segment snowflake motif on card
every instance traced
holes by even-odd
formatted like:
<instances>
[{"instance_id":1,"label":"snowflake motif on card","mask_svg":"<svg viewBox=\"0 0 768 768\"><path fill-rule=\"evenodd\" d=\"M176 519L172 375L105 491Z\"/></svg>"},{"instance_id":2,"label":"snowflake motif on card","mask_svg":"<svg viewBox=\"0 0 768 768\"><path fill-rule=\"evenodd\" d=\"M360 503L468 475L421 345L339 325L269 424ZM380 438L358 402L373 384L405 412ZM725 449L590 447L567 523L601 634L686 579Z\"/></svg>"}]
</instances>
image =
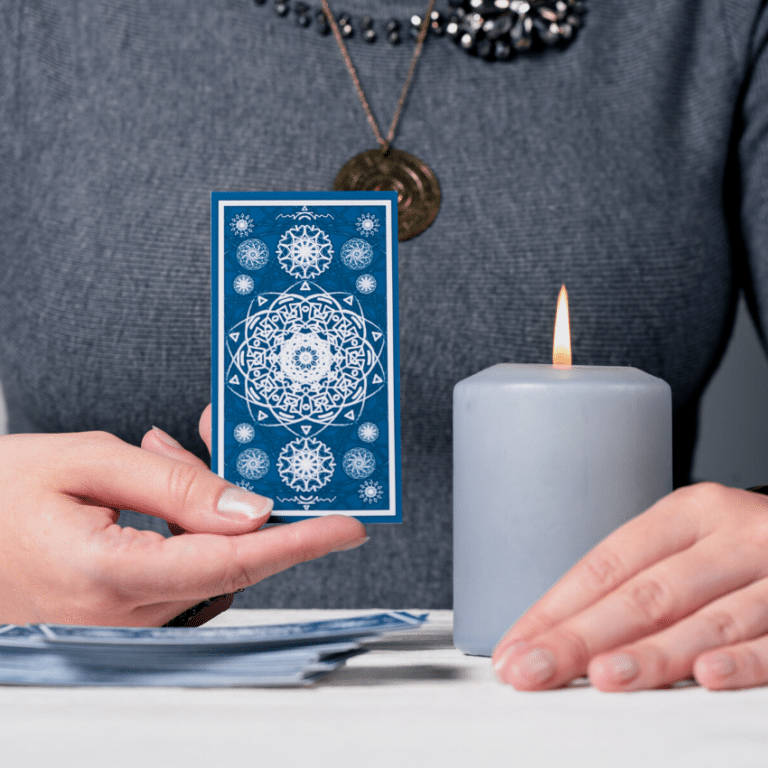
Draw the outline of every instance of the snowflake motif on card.
<instances>
[{"instance_id":1,"label":"snowflake motif on card","mask_svg":"<svg viewBox=\"0 0 768 768\"><path fill-rule=\"evenodd\" d=\"M268 455L261 449L254 448L252 449L247 449L239 454L236 464L236 468L239 474L250 480L257 480L265 476L269 470L270 464Z\"/></svg>"},{"instance_id":2,"label":"snowflake motif on card","mask_svg":"<svg viewBox=\"0 0 768 768\"><path fill-rule=\"evenodd\" d=\"M237 262L245 269L253 271L263 268L269 262L269 249L265 242L258 238L252 238L242 242L238 247L236 253Z\"/></svg>"},{"instance_id":3,"label":"snowflake motif on card","mask_svg":"<svg viewBox=\"0 0 768 768\"><path fill-rule=\"evenodd\" d=\"M277 257L283 269L294 278L309 279L315 278L327 269L331 262L333 255L333 248L329 237L324 231L317 227L310 225L299 225L290 229L282 235L277 247Z\"/></svg>"},{"instance_id":4,"label":"snowflake motif on card","mask_svg":"<svg viewBox=\"0 0 768 768\"><path fill-rule=\"evenodd\" d=\"M383 488L379 482L371 480L366 480L359 488L358 492L361 498L364 502L372 504L381 500L383 496Z\"/></svg>"},{"instance_id":5,"label":"snowflake motif on card","mask_svg":"<svg viewBox=\"0 0 768 768\"><path fill-rule=\"evenodd\" d=\"M255 429L251 424L245 423L240 423L233 429L233 436L236 441L241 444L245 444L251 442L255 436Z\"/></svg>"},{"instance_id":6,"label":"snowflake motif on card","mask_svg":"<svg viewBox=\"0 0 768 768\"><path fill-rule=\"evenodd\" d=\"M367 241L357 238L352 238L344 243L341 249L340 256L343 264L349 268L355 270L360 270L369 266L373 259L374 253L373 248Z\"/></svg>"},{"instance_id":7,"label":"snowflake motif on card","mask_svg":"<svg viewBox=\"0 0 768 768\"><path fill-rule=\"evenodd\" d=\"M365 422L359 426L357 434L359 439L364 442L370 443L375 441L379 435L379 428L373 422Z\"/></svg>"},{"instance_id":8,"label":"snowflake motif on card","mask_svg":"<svg viewBox=\"0 0 768 768\"><path fill-rule=\"evenodd\" d=\"M242 480L236 482L235 485L249 492L254 492L254 486L250 483L246 481Z\"/></svg>"},{"instance_id":9,"label":"snowflake motif on card","mask_svg":"<svg viewBox=\"0 0 768 768\"><path fill-rule=\"evenodd\" d=\"M368 237L376 233L380 226L380 221L374 214L366 213L358 217L356 224L357 231L361 235Z\"/></svg>"},{"instance_id":10,"label":"snowflake motif on card","mask_svg":"<svg viewBox=\"0 0 768 768\"><path fill-rule=\"evenodd\" d=\"M383 363L386 338L381 328L366 318L359 303L352 295L341 292L330 293L304 281L292 286L284 292L263 294L252 302L246 317L227 333L227 366L226 379L229 389L245 402L254 423L264 427L283 427L298 436L316 435L329 427L348 426L359 419L365 403L386 384Z\"/></svg>"},{"instance_id":11,"label":"snowflake motif on card","mask_svg":"<svg viewBox=\"0 0 768 768\"><path fill-rule=\"evenodd\" d=\"M248 235L252 232L254 224L252 217L247 214L236 214L230 221L230 227L233 233L242 237Z\"/></svg>"},{"instance_id":12,"label":"snowflake motif on card","mask_svg":"<svg viewBox=\"0 0 768 768\"><path fill-rule=\"evenodd\" d=\"M233 288L236 293L240 295L246 295L252 292L255 286L254 280L248 275L240 274L233 281Z\"/></svg>"},{"instance_id":13,"label":"snowflake motif on card","mask_svg":"<svg viewBox=\"0 0 768 768\"><path fill-rule=\"evenodd\" d=\"M345 453L342 462L342 467L345 473L353 479L363 479L370 476L375 470L376 465L375 458L372 452L364 448L353 448Z\"/></svg>"},{"instance_id":14,"label":"snowflake motif on card","mask_svg":"<svg viewBox=\"0 0 768 768\"><path fill-rule=\"evenodd\" d=\"M363 294L371 294L376 290L377 284L376 278L370 274L363 274L358 277L355 283L355 286L358 291Z\"/></svg>"},{"instance_id":15,"label":"snowflake motif on card","mask_svg":"<svg viewBox=\"0 0 768 768\"><path fill-rule=\"evenodd\" d=\"M335 463L332 452L322 441L311 438L299 438L287 444L282 450L278 458L277 469L284 483L296 491L307 493L318 490L329 482L335 469Z\"/></svg>"}]
</instances>

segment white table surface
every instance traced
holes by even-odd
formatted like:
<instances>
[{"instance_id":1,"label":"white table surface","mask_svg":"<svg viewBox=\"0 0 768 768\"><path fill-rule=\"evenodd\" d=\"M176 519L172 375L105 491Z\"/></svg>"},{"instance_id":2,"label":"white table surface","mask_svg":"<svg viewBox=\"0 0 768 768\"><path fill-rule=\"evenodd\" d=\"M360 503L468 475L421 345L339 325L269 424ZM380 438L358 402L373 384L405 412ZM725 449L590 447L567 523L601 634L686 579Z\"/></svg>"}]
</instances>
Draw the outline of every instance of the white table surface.
<instances>
[{"instance_id":1,"label":"white table surface","mask_svg":"<svg viewBox=\"0 0 768 768\"><path fill-rule=\"evenodd\" d=\"M88 688L0 686L0 765L16 768L195 766L365 766L462 766L632 768L636 766L708 768L768 768L768 688L715 693L693 686L629 694L603 694L583 684L552 692L520 693L496 682L488 659L465 656L451 646L451 611L433 611L429 625L415 632L391 635L370 643L371 652L351 659L346 666L308 688L276 689ZM208 625L268 624L355 615L373 611L282 611L230 610Z\"/></svg>"}]
</instances>

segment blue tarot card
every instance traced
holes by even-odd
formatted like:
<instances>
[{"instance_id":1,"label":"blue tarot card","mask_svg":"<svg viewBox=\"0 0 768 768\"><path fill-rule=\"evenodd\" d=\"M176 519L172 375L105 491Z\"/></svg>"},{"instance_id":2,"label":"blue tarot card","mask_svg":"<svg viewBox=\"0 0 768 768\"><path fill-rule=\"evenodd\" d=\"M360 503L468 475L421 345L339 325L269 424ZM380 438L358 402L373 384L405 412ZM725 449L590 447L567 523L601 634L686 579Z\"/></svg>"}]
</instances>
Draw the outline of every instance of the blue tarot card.
<instances>
[{"instance_id":1,"label":"blue tarot card","mask_svg":"<svg viewBox=\"0 0 768 768\"><path fill-rule=\"evenodd\" d=\"M397 273L397 198L394 192L212 193L212 335L213 471L233 483L274 499L273 523L338 513L356 517L366 522L401 522Z\"/></svg>"},{"instance_id":2,"label":"blue tarot card","mask_svg":"<svg viewBox=\"0 0 768 768\"><path fill-rule=\"evenodd\" d=\"M426 621L428 614L415 615L404 611L393 611L383 613L337 619L287 624L231 627L204 627L200 628L178 627L111 627L44 624L28 625L29 629L13 627L12 637L6 641L0 636L0 643L21 642L39 641L39 634L48 642L65 645L155 646L184 647L276 647L286 648L314 643L338 642L342 638L355 639L418 628Z\"/></svg>"}]
</instances>

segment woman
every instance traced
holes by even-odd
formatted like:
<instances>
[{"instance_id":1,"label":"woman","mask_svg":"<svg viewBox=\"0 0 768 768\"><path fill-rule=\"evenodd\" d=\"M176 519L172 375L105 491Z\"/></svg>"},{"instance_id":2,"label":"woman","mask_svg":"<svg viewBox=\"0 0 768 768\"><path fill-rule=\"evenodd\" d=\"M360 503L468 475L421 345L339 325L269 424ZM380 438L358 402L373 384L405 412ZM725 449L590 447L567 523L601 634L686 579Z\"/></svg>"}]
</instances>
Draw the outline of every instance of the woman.
<instances>
[{"instance_id":1,"label":"woman","mask_svg":"<svg viewBox=\"0 0 768 768\"><path fill-rule=\"evenodd\" d=\"M350 157L377 145L340 49L311 9L238 0L99 1L1 0L0 83L2 175L0 196L4 279L0 287L0 373L7 396L11 432L64 434L3 438L3 594L14 596L6 621L87 619L91 623L161 623L203 597L232 591L297 562L365 540L357 522L335 518L240 536L185 536L169 542L109 526L121 507L153 514L189 531L228 534L257 527L265 502L238 497L232 506L247 512L243 529L211 513L226 485L205 474L195 424L208 399L208 201L210 190L323 190ZM392 144L426 162L440 181L443 202L433 225L399 247L404 525L372 527L366 547L287 570L238 596L238 606L451 606L451 390L456 381L499 361L547 362L556 292L564 281L570 292L575 363L634 366L669 381L674 394L675 485L688 482L698 400L727 342L740 287L765 331L768 308L768 97L768 13L759 0L660 0L640 5L611 0L590 0L581 28L566 20L581 10L554 2L463 9L455 40L433 33L423 47ZM768 624L764 624L765 499L736 489L684 487L615 534L513 630L494 656L502 679L524 689L559 685L586 672L607 691L652 687L690 676L712 688L761 684L768 680ZM350 14L348 46L372 114L384 126L392 115L412 60L413 42L389 43L392 31L407 39L408 18L427 11L422 0L337 0L331 11ZM512 59L485 45L500 13L516 23ZM546 51L526 50L526 41L546 36L544 8L572 32ZM79 435L83 430L105 430L116 437ZM233 568L224 566L235 548L241 554Z\"/></svg>"}]
</instances>

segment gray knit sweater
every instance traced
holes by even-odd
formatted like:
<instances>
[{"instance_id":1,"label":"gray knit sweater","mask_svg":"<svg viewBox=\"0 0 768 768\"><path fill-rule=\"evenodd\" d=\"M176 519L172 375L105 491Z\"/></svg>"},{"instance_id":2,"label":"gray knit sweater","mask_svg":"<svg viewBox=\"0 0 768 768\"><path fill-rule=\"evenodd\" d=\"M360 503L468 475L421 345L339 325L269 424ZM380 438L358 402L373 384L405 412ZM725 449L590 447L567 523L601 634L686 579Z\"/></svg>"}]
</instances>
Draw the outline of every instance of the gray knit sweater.
<instances>
[{"instance_id":1,"label":"gray knit sweater","mask_svg":"<svg viewBox=\"0 0 768 768\"><path fill-rule=\"evenodd\" d=\"M451 606L451 392L455 382L498 361L548 362L555 301L561 282L569 288L575 364L633 365L670 382L674 394L676 482L685 482L690 463L698 398L719 360L730 332L738 289L744 287L764 335L768 332L768 4L763 0L587 0L586 25L568 48L492 64L470 57L445 38L431 38L425 47L394 145L428 161L442 184L443 206L433 227L399 248L404 525L370 526L371 541L359 550L329 556L269 579L239 596L237 606ZM11 431L108 430L135 444L153 422L204 455L195 428L209 398L209 193L213 190L321 190L330 188L337 170L351 156L376 144L335 42L250 0L0 0L0 378L7 394ZM383 126L388 125L410 62L412 44L364 43L358 34L349 45L373 110ZM422 11L426 0L334 0L333 9L384 20Z\"/></svg>"}]
</instances>

